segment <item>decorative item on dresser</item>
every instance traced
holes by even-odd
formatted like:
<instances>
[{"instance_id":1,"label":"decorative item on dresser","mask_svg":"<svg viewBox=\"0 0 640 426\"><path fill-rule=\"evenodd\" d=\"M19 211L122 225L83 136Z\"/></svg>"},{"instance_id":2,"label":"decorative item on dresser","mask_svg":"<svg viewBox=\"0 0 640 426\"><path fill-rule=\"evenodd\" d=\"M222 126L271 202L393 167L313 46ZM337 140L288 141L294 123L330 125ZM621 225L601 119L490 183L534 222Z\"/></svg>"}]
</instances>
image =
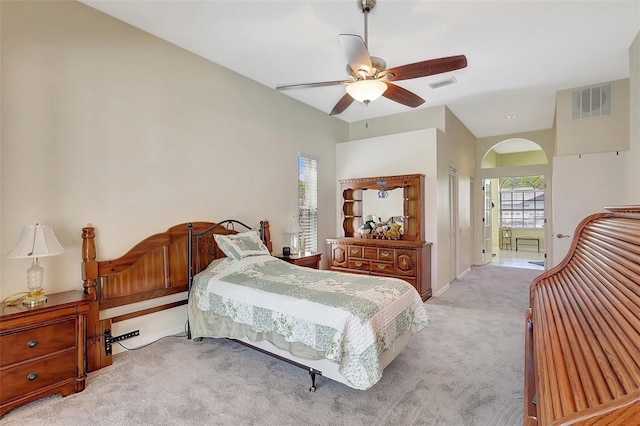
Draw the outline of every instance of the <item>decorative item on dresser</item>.
<instances>
[{"instance_id":1,"label":"decorative item on dresser","mask_svg":"<svg viewBox=\"0 0 640 426\"><path fill-rule=\"evenodd\" d=\"M424 241L424 200L423 196L424 174L386 176L339 180L342 199L341 214L343 233L342 237L327 239L327 251L329 255L329 266L331 270L400 278L412 284L424 300L431 298L431 248L432 244Z\"/></svg>"},{"instance_id":2,"label":"decorative item on dresser","mask_svg":"<svg viewBox=\"0 0 640 426\"><path fill-rule=\"evenodd\" d=\"M284 261L295 265L307 267L315 269L319 269L320 262L321 258L321 253L301 253L297 255L284 255L286 254L275 256Z\"/></svg>"},{"instance_id":3,"label":"decorative item on dresser","mask_svg":"<svg viewBox=\"0 0 640 426\"><path fill-rule=\"evenodd\" d=\"M578 226L569 252L559 264L534 280L530 288L530 307L526 313L524 426L613 425L640 425L640 206L606 207L607 212L588 216Z\"/></svg>"},{"instance_id":4,"label":"decorative item on dresser","mask_svg":"<svg viewBox=\"0 0 640 426\"><path fill-rule=\"evenodd\" d=\"M13 305L3 305L0 317L0 417L13 408L51 394L60 393L64 396L84 390L86 373L85 366L86 319L89 310L90 298L77 291L49 294L47 303L34 307L28 307L20 303Z\"/></svg>"}]
</instances>

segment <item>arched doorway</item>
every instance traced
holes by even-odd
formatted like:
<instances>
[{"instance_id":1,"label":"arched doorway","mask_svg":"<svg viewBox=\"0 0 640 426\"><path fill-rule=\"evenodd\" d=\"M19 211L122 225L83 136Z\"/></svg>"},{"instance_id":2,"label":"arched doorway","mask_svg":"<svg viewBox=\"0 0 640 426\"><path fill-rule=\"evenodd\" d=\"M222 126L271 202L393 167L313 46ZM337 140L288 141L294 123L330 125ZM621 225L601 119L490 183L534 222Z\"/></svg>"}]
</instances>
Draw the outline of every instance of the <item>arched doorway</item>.
<instances>
[{"instance_id":1,"label":"arched doorway","mask_svg":"<svg viewBox=\"0 0 640 426\"><path fill-rule=\"evenodd\" d=\"M531 140L523 138L511 138L496 143L484 153L481 163L481 169L493 169L489 175L496 177L484 178L483 188L491 188L489 193L485 193L484 232L484 251L492 250L490 256L484 255L485 262L500 265L545 270L546 236L546 214L547 210L546 189L546 180L543 174L530 174L533 165L549 163L546 154L540 145Z\"/></svg>"}]
</instances>

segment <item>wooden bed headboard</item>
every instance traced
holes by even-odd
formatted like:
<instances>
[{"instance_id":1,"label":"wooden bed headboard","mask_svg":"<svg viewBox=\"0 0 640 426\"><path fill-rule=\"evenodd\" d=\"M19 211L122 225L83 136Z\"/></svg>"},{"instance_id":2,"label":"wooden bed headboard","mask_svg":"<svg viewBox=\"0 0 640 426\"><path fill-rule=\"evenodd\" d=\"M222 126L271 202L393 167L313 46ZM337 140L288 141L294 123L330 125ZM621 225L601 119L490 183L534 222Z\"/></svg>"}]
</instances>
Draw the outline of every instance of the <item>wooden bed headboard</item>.
<instances>
[{"instance_id":1,"label":"wooden bed headboard","mask_svg":"<svg viewBox=\"0 0 640 426\"><path fill-rule=\"evenodd\" d=\"M129 319L186 304L186 299L100 320L100 312L107 309L188 291L191 272L201 270L213 260L224 256L215 243L213 234L232 234L252 228L236 220L226 220L221 222L192 222L173 226L166 231L148 237L137 244L123 256L110 260L96 260L95 231L93 227L82 228L82 275L84 292L93 298L88 318L87 343L87 371L93 371L112 364L112 357L105 352L105 332L111 329L112 323ZM268 221L260 221L260 236L271 253L272 246ZM189 258L194 258L194 265L189 265ZM190 232L194 236L189 239ZM190 250L193 256L189 256Z\"/></svg>"}]
</instances>

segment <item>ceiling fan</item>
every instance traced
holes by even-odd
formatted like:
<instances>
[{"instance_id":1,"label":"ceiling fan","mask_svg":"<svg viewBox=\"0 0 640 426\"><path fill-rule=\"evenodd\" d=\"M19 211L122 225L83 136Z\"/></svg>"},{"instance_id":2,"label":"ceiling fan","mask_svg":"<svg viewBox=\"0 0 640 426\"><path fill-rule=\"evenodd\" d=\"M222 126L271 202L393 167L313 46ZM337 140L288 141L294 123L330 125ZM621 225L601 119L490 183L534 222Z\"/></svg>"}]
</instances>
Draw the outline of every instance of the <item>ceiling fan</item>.
<instances>
[{"instance_id":1,"label":"ceiling fan","mask_svg":"<svg viewBox=\"0 0 640 426\"><path fill-rule=\"evenodd\" d=\"M414 108L424 103L425 99L391 82L430 76L463 68L467 66L467 60L464 55L460 55L428 60L386 69L386 62L381 58L370 56L368 50L368 14L375 6L377 0L357 0L358 7L364 15L364 41L360 36L351 34L340 34L339 39L348 61L347 69L350 79L331 81L277 86L276 90L330 86L342 84L346 86L346 93L333 108L329 115L337 115L343 112L356 100L367 105L372 101L382 96L399 103Z\"/></svg>"}]
</instances>

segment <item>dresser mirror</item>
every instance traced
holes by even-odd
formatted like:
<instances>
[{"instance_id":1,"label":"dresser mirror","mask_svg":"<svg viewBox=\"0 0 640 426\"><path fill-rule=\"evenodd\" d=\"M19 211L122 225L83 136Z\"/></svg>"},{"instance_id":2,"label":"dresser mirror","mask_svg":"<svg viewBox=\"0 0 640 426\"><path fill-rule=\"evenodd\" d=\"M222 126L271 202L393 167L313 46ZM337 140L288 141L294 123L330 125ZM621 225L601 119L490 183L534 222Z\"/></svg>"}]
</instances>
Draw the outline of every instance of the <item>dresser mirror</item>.
<instances>
[{"instance_id":1,"label":"dresser mirror","mask_svg":"<svg viewBox=\"0 0 640 426\"><path fill-rule=\"evenodd\" d=\"M379 197L379 190L362 190L362 211L364 221L368 217L373 217L374 221L387 221L390 217L404 216L404 197L402 188L397 188L393 190L389 189L385 189L386 197Z\"/></svg>"},{"instance_id":2,"label":"dresser mirror","mask_svg":"<svg viewBox=\"0 0 640 426\"><path fill-rule=\"evenodd\" d=\"M422 226L423 204L422 192L424 175L414 175L384 176L375 177L347 179L340 180L342 212L342 220L343 236L358 238L363 236L358 232L371 218L375 222L387 222L391 218L402 223L402 235L396 238L409 241L424 241L424 231Z\"/></svg>"}]
</instances>

